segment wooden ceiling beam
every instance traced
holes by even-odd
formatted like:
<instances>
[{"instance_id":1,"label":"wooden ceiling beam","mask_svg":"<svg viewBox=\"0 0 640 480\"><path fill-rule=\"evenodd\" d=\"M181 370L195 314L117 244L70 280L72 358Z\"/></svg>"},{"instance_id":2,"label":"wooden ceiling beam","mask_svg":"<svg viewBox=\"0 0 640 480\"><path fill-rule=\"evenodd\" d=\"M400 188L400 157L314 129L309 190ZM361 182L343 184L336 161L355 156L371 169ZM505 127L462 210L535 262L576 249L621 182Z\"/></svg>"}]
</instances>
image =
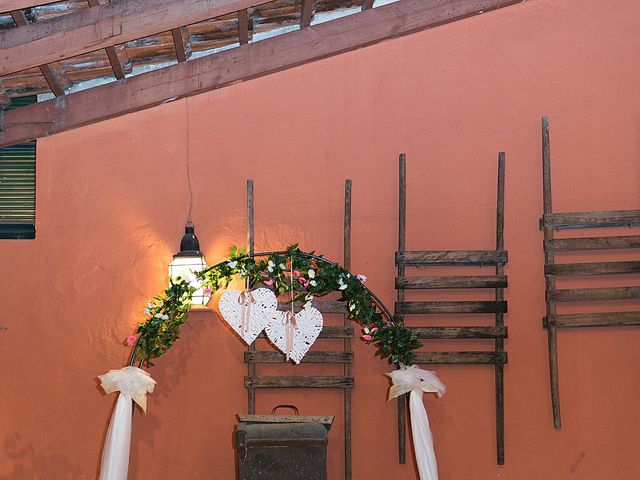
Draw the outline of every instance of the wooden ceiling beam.
<instances>
[{"instance_id":1,"label":"wooden ceiling beam","mask_svg":"<svg viewBox=\"0 0 640 480\"><path fill-rule=\"evenodd\" d=\"M0 117L0 147L18 143L104 120L262 76L374 44L384 40L405 35L518 3L523 0L401 0L394 3L253 43L174 65L126 79L2 113Z\"/></svg>"},{"instance_id":2,"label":"wooden ceiling beam","mask_svg":"<svg viewBox=\"0 0 640 480\"><path fill-rule=\"evenodd\" d=\"M104 5L100 5L27 25L21 28L10 29L0 32L0 76L8 75L19 71L141 38L222 15L230 14L249 7L268 3L272 0L183 0L179 2L172 0L121 0Z\"/></svg>"}]
</instances>

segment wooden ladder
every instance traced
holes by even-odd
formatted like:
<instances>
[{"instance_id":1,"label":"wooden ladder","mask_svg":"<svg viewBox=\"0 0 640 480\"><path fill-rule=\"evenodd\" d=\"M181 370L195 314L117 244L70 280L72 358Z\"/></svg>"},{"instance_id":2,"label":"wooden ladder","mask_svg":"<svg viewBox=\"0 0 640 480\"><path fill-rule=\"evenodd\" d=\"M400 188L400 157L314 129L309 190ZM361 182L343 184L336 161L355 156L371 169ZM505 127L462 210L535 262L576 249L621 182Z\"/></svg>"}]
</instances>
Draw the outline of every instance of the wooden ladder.
<instances>
[{"instance_id":1,"label":"wooden ladder","mask_svg":"<svg viewBox=\"0 0 640 480\"><path fill-rule=\"evenodd\" d=\"M542 121L543 192L544 214L540 221L540 228L544 231L545 284L546 315L543 319L543 326L547 329L551 392L554 427L561 428L558 371L557 342L557 329L562 328L631 326L640 324L640 311L615 311L592 313L556 314L556 304L575 302L610 301L640 299L640 286L561 289L556 288L556 279L571 277L587 277L607 275L623 276L640 274L640 261L593 262L585 263L556 263L556 256L573 252L584 252L640 249L640 235L608 236L594 236L574 238L554 238L554 232L561 230L569 231L574 230L640 226L640 210L630 210L553 213L552 205L549 127L548 118L544 117Z\"/></svg>"},{"instance_id":2,"label":"wooden ladder","mask_svg":"<svg viewBox=\"0 0 640 480\"><path fill-rule=\"evenodd\" d=\"M344 394L343 412L344 416L344 458L345 480L352 480L351 419L351 404L354 381L352 373L352 365L354 358L351 341L354 336L354 328L347 315L347 303L327 300L314 300L313 305L323 314L343 314L342 325L324 326L318 339L343 339L343 348L339 351L309 351L302 360L302 363L331 364L343 364L343 376L322 376L260 375L257 371L257 364L279 364L287 363L284 354L271 350L256 350L256 341L248 347L244 354L244 361L247 365L247 375L245 379L245 386L248 392L248 414L255 414L257 389L287 388L292 389L323 388L342 389ZM344 268L350 271L351 255L351 202L352 182L348 178L345 182L344 220ZM254 254L254 197L253 180L247 180L248 231L249 252ZM266 343L266 337L263 331L257 338ZM283 310L290 307L279 301L279 309ZM301 305L295 304L296 311L300 309Z\"/></svg>"},{"instance_id":3,"label":"wooden ladder","mask_svg":"<svg viewBox=\"0 0 640 480\"><path fill-rule=\"evenodd\" d=\"M504 197L505 155L502 151L498 156L497 212L496 246L494 250L406 251L406 158L404 154L400 154L399 189L399 226L398 249L395 260L398 270L394 285L397 290L396 315L463 314L495 314L495 323L490 326L423 326L412 328L420 339L460 340L467 339L494 339L494 349L490 351L459 351L441 352L419 351L415 353L414 364L494 365L495 371L496 431L497 447L497 464L504 465L504 366L508 360L503 343L508 334L503 318L507 310L507 303L504 299L504 290L508 283L503 270L509 256L504 249ZM495 289L495 299L490 301L405 301L406 289ZM443 267L494 267L494 275L406 276L406 269L413 267ZM398 398L398 430L400 463L406 463L406 396Z\"/></svg>"}]
</instances>

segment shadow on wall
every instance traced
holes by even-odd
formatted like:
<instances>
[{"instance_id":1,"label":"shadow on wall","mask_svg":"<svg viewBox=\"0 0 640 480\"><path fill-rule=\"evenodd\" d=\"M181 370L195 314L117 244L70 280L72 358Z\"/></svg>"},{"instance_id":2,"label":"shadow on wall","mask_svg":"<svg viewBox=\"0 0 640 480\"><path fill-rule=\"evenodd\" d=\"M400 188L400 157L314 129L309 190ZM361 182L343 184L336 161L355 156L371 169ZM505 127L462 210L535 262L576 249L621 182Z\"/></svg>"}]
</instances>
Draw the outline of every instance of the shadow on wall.
<instances>
[{"instance_id":1,"label":"shadow on wall","mask_svg":"<svg viewBox=\"0 0 640 480\"><path fill-rule=\"evenodd\" d=\"M0 480L33 480L49 478L81 480L91 480L88 475L74 473L83 469L74 463L68 456L55 453L37 452L31 442L15 432L6 436L3 444L4 456L11 461L13 468L9 474L0 474Z\"/></svg>"}]
</instances>

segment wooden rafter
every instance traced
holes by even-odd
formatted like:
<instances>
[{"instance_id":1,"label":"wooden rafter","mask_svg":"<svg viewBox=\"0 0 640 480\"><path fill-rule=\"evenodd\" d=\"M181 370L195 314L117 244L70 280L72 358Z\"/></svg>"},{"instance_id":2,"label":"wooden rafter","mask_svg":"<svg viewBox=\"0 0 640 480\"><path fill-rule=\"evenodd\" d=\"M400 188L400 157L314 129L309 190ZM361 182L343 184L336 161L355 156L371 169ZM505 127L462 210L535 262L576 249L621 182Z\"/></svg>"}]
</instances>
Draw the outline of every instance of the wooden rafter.
<instances>
[{"instance_id":1,"label":"wooden rafter","mask_svg":"<svg viewBox=\"0 0 640 480\"><path fill-rule=\"evenodd\" d=\"M423 0L401 0L398 2L253 43L108 84L6 112L0 119L0 147L48 135L111 118L258 77L377 43L383 40L401 36L521 2L523 0L463 0L427 2Z\"/></svg>"},{"instance_id":2,"label":"wooden rafter","mask_svg":"<svg viewBox=\"0 0 640 480\"><path fill-rule=\"evenodd\" d=\"M23 11L21 10L14 10L10 12L10 15L17 26L24 26L28 25L28 21Z\"/></svg>"},{"instance_id":3,"label":"wooden rafter","mask_svg":"<svg viewBox=\"0 0 640 480\"><path fill-rule=\"evenodd\" d=\"M304 28L310 26L313 15L314 3L316 2L313 0L302 0L301 11L300 24L300 28Z\"/></svg>"},{"instance_id":4,"label":"wooden rafter","mask_svg":"<svg viewBox=\"0 0 640 480\"><path fill-rule=\"evenodd\" d=\"M105 50L113 71L115 76L119 80L125 78L125 73L124 68L115 48L116 47L107 47Z\"/></svg>"},{"instance_id":5,"label":"wooden rafter","mask_svg":"<svg viewBox=\"0 0 640 480\"><path fill-rule=\"evenodd\" d=\"M250 34L250 28L249 13L247 9L238 11L238 29L239 41L240 45L244 45L248 43Z\"/></svg>"},{"instance_id":6,"label":"wooden rafter","mask_svg":"<svg viewBox=\"0 0 640 480\"><path fill-rule=\"evenodd\" d=\"M120 0L109 4L80 10L70 14L27 25L22 28L12 29L0 32L0 76L6 75L44 64L76 56L81 54L134 40L211 18L236 12L249 7L266 3L272 0L183 0L179 2L172 0Z\"/></svg>"},{"instance_id":7,"label":"wooden rafter","mask_svg":"<svg viewBox=\"0 0 640 480\"><path fill-rule=\"evenodd\" d=\"M64 95L64 89L56 77L53 69L50 64L39 65L39 69L46 81L49 87L56 97ZM10 14L16 25L22 28L26 27L29 23L23 10L12 10Z\"/></svg>"},{"instance_id":8,"label":"wooden rafter","mask_svg":"<svg viewBox=\"0 0 640 480\"><path fill-rule=\"evenodd\" d=\"M9 97L6 93L6 91L2 85L0 83L0 108L2 108L7 107L11 105L11 101Z\"/></svg>"},{"instance_id":9,"label":"wooden rafter","mask_svg":"<svg viewBox=\"0 0 640 480\"><path fill-rule=\"evenodd\" d=\"M123 66L119 58L114 46L109 46L105 50L115 76L118 80L125 78L125 74ZM104 0L87 0L90 7L96 7L104 4Z\"/></svg>"},{"instance_id":10,"label":"wooden rafter","mask_svg":"<svg viewBox=\"0 0 640 480\"><path fill-rule=\"evenodd\" d=\"M362 5L362 11L364 11L369 9L373 7L374 1L375 0L363 0Z\"/></svg>"},{"instance_id":11,"label":"wooden rafter","mask_svg":"<svg viewBox=\"0 0 640 480\"><path fill-rule=\"evenodd\" d=\"M64 88L56 77L52 67L48 64L39 66L40 71L44 77L49 87L56 97L64 95Z\"/></svg>"},{"instance_id":12,"label":"wooden rafter","mask_svg":"<svg viewBox=\"0 0 640 480\"><path fill-rule=\"evenodd\" d=\"M182 62L186 61L188 57L187 52L186 44L184 36L184 31L186 27L179 27L171 30L176 55L178 62ZM188 39L188 32L187 37Z\"/></svg>"}]
</instances>

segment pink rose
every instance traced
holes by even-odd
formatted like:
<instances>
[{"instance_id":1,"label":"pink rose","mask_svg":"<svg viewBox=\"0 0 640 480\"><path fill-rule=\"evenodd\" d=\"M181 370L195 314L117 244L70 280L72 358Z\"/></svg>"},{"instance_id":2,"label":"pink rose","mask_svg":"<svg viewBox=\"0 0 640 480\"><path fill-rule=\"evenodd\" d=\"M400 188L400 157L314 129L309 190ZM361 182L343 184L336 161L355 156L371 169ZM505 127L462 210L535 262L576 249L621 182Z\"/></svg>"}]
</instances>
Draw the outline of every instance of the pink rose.
<instances>
[{"instance_id":1,"label":"pink rose","mask_svg":"<svg viewBox=\"0 0 640 480\"><path fill-rule=\"evenodd\" d=\"M357 274L356 277L361 283L365 283L367 279L367 277L363 274Z\"/></svg>"},{"instance_id":2,"label":"pink rose","mask_svg":"<svg viewBox=\"0 0 640 480\"><path fill-rule=\"evenodd\" d=\"M366 334L362 336L362 338L363 340L368 342L372 340L374 338L370 335L366 335Z\"/></svg>"},{"instance_id":3,"label":"pink rose","mask_svg":"<svg viewBox=\"0 0 640 480\"><path fill-rule=\"evenodd\" d=\"M370 332L372 334L373 334L378 331L378 327L375 327L371 329Z\"/></svg>"},{"instance_id":4,"label":"pink rose","mask_svg":"<svg viewBox=\"0 0 640 480\"><path fill-rule=\"evenodd\" d=\"M270 278L267 280L263 281L263 284L269 286L271 286L274 282L275 281L271 278Z\"/></svg>"},{"instance_id":5,"label":"pink rose","mask_svg":"<svg viewBox=\"0 0 640 480\"><path fill-rule=\"evenodd\" d=\"M294 270L293 273L294 276L299 277L300 277L301 273L299 270Z\"/></svg>"},{"instance_id":6,"label":"pink rose","mask_svg":"<svg viewBox=\"0 0 640 480\"><path fill-rule=\"evenodd\" d=\"M203 294L206 296L210 296L212 291L211 288L208 287L203 290Z\"/></svg>"},{"instance_id":7,"label":"pink rose","mask_svg":"<svg viewBox=\"0 0 640 480\"><path fill-rule=\"evenodd\" d=\"M299 283L303 285L304 287L308 287L310 283L310 281L302 277L301 277L299 278L298 279Z\"/></svg>"},{"instance_id":8,"label":"pink rose","mask_svg":"<svg viewBox=\"0 0 640 480\"><path fill-rule=\"evenodd\" d=\"M137 341L137 337L133 336L129 336L126 340L126 344L129 346L133 346Z\"/></svg>"}]
</instances>

